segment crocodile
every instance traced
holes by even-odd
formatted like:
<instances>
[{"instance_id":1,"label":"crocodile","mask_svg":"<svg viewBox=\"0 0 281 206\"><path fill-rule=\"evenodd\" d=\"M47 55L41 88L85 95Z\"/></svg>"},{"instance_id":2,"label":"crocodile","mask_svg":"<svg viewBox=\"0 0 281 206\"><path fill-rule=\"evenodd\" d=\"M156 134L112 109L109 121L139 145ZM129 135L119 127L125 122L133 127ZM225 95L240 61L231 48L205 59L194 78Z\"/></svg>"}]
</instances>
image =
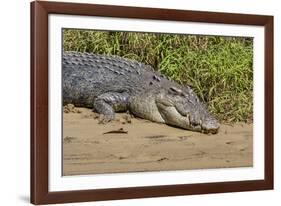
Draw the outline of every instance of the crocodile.
<instances>
[{"instance_id":1,"label":"crocodile","mask_svg":"<svg viewBox=\"0 0 281 206\"><path fill-rule=\"evenodd\" d=\"M172 80L159 72L154 70L151 66L137 61L117 56L75 52L63 52L62 59L62 77L63 105L70 104L77 106L92 108L97 113L102 114L104 122L112 121L115 117L115 112L123 112L127 111L135 116L155 122L162 123L172 126L188 130L206 133L217 133L220 126L219 122L209 113L205 104L201 102L190 86L184 86Z\"/></svg>"}]
</instances>

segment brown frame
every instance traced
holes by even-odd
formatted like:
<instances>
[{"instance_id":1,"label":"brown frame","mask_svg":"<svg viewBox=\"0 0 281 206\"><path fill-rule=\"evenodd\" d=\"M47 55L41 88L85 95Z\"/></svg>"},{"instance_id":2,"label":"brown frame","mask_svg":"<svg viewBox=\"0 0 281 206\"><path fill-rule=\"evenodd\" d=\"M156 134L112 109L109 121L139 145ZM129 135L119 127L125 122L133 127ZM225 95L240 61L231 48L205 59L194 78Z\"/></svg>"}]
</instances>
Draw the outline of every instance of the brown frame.
<instances>
[{"instance_id":1,"label":"brown frame","mask_svg":"<svg viewBox=\"0 0 281 206\"><path fill-rule=\"evenodd\" d=\"M170 196L212 193L230 192L273 189L273 81L273 16L224 13L193 11L147 8L112 6L85 4L35 1L31 3L31 203L36 204L61 203L87 201L107 200L137 198ZM209 183L155 186L123 188L83 190L52 192L48 192L48 14L63 14L114 17L127 18L154 19L176 21L184 21L231 24L253 25L264 26L265 30L265 77L264 81L265 91L265 132L264 136L265 140L265 180L259 180Z\"/></svg>"}]
</instances>

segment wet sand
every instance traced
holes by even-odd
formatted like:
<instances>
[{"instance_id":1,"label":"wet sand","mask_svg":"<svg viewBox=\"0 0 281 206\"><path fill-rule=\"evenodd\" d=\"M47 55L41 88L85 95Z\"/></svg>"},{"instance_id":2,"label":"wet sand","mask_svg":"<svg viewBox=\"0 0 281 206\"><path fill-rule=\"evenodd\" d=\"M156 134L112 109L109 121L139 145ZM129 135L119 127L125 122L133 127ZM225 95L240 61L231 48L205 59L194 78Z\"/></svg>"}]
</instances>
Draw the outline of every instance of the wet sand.
<instances>
[{"instance_id":1,"label":"wet sand","mask_svg":"<svg viewBox=\"0 0 281 206\"><path fill-rule=\"evenodd\" d=\"M99 124L98 115L88 109L82 108L75 108L71 110L65 110L63 117L63 175L79 175L105 173L148 171L179 170L213 168L248 167L253 166L253 139L252 124L238 123L234 125L222 125L218 134L212 135L202 134L160 124L137 118L131 118L130 115L122 113L117 115L117 120L106 124Z\"/></svg>"}]
</instances>

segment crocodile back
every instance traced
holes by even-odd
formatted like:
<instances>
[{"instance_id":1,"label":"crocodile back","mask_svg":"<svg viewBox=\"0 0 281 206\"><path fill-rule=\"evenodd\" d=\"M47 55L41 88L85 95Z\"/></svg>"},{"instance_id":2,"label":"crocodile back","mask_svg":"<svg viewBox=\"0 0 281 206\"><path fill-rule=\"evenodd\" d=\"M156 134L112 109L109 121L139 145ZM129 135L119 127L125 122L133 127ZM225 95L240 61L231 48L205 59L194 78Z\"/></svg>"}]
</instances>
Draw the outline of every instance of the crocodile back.
<instances>
[{"instance_id":1,"label":"crocodile back","mask_svg":"<svg viewBox=\"0 0 281 206\"><path fill-rule=\"evenodd\" d=\"M155 91L164 86L170 86L171 82L158 72L155 72L151 66L135 61L115 56L99 55L86 53L70 52L64 52L62 62L62 73L63 77L62 81L63 89L63 95L64 103L74 103L75 105L86 106L91 106L95 98L100 95L107 92L125 92L132 95L148 91Z\"/></svg>"}]
</instances>

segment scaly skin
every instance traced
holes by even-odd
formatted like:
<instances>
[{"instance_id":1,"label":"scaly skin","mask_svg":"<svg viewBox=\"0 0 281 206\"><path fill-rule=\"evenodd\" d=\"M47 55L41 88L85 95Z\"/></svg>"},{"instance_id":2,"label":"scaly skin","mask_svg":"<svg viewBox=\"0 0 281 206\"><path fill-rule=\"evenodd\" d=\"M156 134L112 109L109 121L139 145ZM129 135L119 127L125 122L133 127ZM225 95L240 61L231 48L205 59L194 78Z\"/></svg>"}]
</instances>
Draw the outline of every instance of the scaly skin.
<instances>
[{"instance_id":1,"label":"scaly skin","mask_svg":"<svg viewBox=\"0 0 281 206\"><path fill-rule=\"evenodd\" d=\"M85 53L69 52L64 52L62 64L63 84L63 104L73 103L76 106L80 106L92 108L97 112L104 115L105 122L114 119L115 113L128 110L136 116L156 122L164 123L185 129L209 133L217 133L219 128L219 124L208 112L204 104L201 103L196 95L190 87L180 85L174 81L168 79L161 73L154 71L152 67L138 62L115 56L98 55Z\"/></svg>"}]
</instances>

